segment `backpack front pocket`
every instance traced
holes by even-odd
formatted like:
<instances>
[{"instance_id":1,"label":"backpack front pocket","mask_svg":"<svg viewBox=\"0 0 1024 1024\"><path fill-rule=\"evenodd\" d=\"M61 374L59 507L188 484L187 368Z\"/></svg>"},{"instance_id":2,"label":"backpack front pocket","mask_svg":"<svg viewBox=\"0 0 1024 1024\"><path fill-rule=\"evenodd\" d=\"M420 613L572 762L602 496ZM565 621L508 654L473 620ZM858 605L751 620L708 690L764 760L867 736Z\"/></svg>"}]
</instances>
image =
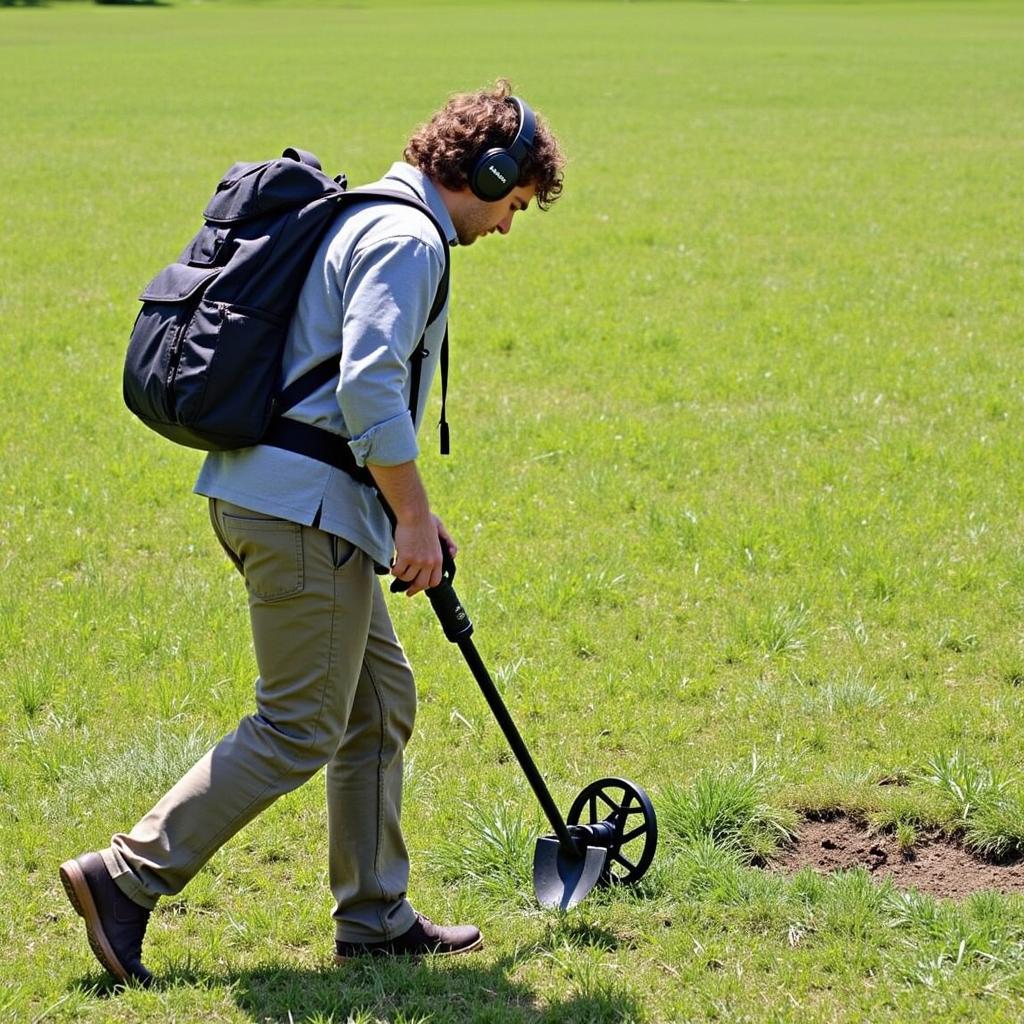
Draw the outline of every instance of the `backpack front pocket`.
<instances>
[{"instance_id":1,"label":"backpack front pocket","mask_svg":"<svg viewBox=\"0 0 1024 1024\"><path fill-rule=\"evenodd\" d=\"M258 444L272 417L280 378L282 354L287 332L287 323L280 318L259 310L204 299L199 303L183 337L173 384L175 406L179 421L200 428L207 437L230 439L230 448Z\"/></svg>"}]
</instances>

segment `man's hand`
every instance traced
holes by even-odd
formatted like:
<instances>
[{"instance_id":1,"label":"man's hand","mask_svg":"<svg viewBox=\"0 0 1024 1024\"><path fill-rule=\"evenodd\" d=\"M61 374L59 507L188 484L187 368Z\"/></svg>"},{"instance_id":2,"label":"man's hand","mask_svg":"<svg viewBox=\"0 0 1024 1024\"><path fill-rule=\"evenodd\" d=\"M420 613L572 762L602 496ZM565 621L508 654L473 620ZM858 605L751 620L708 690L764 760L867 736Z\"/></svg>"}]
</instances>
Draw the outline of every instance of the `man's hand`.
<instances>
[{"instance_id":1,"label":"man's hand","mask_svg":"<svg viewBox=\"0 0 1024 1024\"><path fill-rule=\"evenodd\" d=\"M391 467L367 464L385 498L395 513L397 524L395 530L396 556L391 568L393 576L411 584L405 594L413 596L421 591L439 584L442 578L442 557L441 544L444 543L453 559L457 551L457 546L440 519L430 511L428 499L413 461Z\"/></svg>"},{"instance_id":2,"label":"man's hand","mask_svg":"<svg viewBox=\"0 0 1024 1024\"><path fill-rule=\"evenodd\" d=\"M396 556L391 568L393 576L411 584L405 592L409 597L439 583L441 579L442 556L439 539L433 516L429 514L426 518L408 523L399 522L395 531Z\"/></svg>"},{"instance_id":3,"label":"man's hand","mask_svg":"<svg viewBox=\"0 0 1024 1024\"><path fill-rule=\"evenodd\" d=\"M431 514L429 528L424 531L419 523L404 525L400 522L395 531L396 557L391 570L394 576L405 581L411 581L411 585L405 592L408 597L430 587L437 586L442 580L442 560L441 545L445 546L453 560L457 550L457 546L438 516Z\"/></svg>"}]
</instances>

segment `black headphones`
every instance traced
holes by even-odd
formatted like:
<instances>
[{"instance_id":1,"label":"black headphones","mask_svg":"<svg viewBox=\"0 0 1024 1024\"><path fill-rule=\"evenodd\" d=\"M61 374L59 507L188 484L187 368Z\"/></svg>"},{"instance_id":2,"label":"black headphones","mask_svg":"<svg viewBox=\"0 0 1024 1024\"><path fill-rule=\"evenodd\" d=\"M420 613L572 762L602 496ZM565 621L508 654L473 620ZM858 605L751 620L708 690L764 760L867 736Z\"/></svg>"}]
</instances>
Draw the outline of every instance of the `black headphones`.
<instances>
[{"instance_id":1,"label":"black headphones","mask_svg":"<svg viewBox=\"0 0 1024 1024\"><path fill-rule=\"evenodd\" d=\"M523 163L534 140L536 122L534 113L527 103L518 97L510 96L509 101L515 104L519 115L519 127L511 144L506 148L493 148L485 152L476 162L469 176L469 187L476 197L487 202L495 202L507 197L519 182Z\"/></svg>"}]
</instances>

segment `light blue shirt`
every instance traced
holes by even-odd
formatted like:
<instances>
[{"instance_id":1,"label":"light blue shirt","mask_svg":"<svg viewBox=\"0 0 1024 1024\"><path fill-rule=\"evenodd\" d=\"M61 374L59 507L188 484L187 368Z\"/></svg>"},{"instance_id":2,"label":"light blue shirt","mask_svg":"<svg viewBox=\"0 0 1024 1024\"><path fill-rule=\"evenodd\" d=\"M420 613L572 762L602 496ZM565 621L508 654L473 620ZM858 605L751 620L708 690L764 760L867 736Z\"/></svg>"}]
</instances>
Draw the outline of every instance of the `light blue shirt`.
<instances>
[{"instance_id":1,"label":"light blue shirt","mask_svg":"<svg viewBox=\"0 0 1024 1024\"><path fill-rule=\"evenodd\" d=\"M423 334L444 269L444 249L436 229L424 214L401 203L368 202L347 207L328 231L312 263L290 325L283 360L285 386L333 354L339 355L339 376L288 412L288 416L338 434L338 444L348 443L359 464L397 465L418 457L417 434L436 367L447 320L447 304L427 330L416 421L410 416L410 359ZM362 548L381 566L389 566L394 552L391 528L374 492L335 467L282 449L261 445L229 452L208 453L195 486L196 493L225 500L262 513L310 526L319 514L319 527ZM457 240L451 218L436 188L417 168L397 162L375 186L408 191L425 202L454 246Z\"/></svg>"}]
</instances>

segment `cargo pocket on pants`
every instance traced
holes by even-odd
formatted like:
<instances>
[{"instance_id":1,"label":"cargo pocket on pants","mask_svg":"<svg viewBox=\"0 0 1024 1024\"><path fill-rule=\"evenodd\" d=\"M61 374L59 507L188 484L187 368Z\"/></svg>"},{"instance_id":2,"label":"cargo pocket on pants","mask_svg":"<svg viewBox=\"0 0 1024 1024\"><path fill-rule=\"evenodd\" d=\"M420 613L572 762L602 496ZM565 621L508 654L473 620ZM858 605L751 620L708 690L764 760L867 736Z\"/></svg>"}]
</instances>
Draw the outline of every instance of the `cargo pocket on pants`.
<instances>
[{"instance_id":1,"label":"cargo pocket on pants","mask_svg":"<svg viewBox=\"0 0 1024 1024\"><path fill-rule=\"evenodd\" d=\"M222 518L227 539L240 563L247 588L254 597L266 602L280 601L300 593L304 586L304 569L301 525L289 521L273 518L250 518L225 513Z\"/></svg>"}]
</instances>

